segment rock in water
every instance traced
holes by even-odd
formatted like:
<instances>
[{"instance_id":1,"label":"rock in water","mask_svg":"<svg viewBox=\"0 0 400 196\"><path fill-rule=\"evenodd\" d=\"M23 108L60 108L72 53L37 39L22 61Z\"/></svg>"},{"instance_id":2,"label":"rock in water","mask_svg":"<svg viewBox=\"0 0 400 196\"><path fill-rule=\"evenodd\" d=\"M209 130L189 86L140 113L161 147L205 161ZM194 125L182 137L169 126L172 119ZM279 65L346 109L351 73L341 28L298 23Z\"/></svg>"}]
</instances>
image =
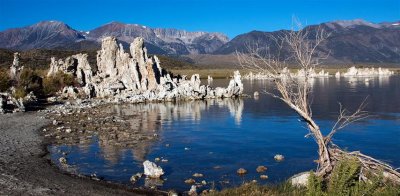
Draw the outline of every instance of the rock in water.
<instances>
[{"instance_id":1,"label":"rock in water","mask_svg":"<svg viewBox=\"0 0 400 196\"><path fill-rule=\"evenodd\" d=\"M132 184L133 182L133 184L137 182L142 176L142 173L138 173L132 176L131 176L130 180Z\"/></svg>"},{"instance_id":2,"label":"rock in water","mask_svg":"<svg viewBox=\"0 0 400 196\"><path fill-rule=\"evenodd\" d=\"M237 170L237 174L242 175L246 174L247 172L247 170L243 168L241 168Z\"/></svg>"},{"instance_id":3,"label":"rock in water","mask_svg":"<svg viewBox=\"0 0 400 196\"><path fill-rule=\"evenodd\" d=\"M259 97L259 92L257 91L254 92L254 97L257 98L255 97Z\"/></svg>"},{"instance_id":4,"label":"rock in water","mask_svg":"<svg viewBox=\"0 0 400 196\"><path fill-rule=\"evenodd\" d=\"M186 184L194 184L195 182L195 180L191 178L187 179L184 181Z\"/></svg>"},{"instance_id":5,"label":"rock in water","mask_svg":"<svg viewBox=\"0 0 400 196\"><path fill-rule=\"evenodd\" d=\"M146 160L147 161L143 162L144 170L144 174L149 177L152 178L160 178L164 173L164 172L160 166L158 166L154 163L150 161Z\"/></svg>"},{"instance_id":6,"label":"rock in water","mask_svg":"<svg viewBox=\"0 0 400 196\"><path fill-rule=\"evenodd\" d=\"M279 154L278 154L274 156L274 159L277 161L283 161L284 160L284 156Z\"/></svg>"},{"instance_id":7,"label":"rock in water","mask_svg":"<svg viewBox=\"0 0 400 196\"><path fill-rule=\"evenodd\" d=\"M267 169L267 167L263 166L258 166L256 169L257 172L260 173L265 172Z\"/></svg>"},{"instance_id":8,"label":"rock in water","mask_svg":"<svg viewBox=\"0 0 400 196\"><path fill-rule=\"evenodd\" d=\"M194 175L193 173L193 177L199 178L203 177L203 174L199 173L195 173Z\"/></svg>"},{"instance_id":9,"label":"rock in water","mask_svg":"<svg viewBox=\"0 0 400 196\"><path fill-rule=\"evenodd\" d=\"M192 185L191 188L188 193L189 196L197 196L198 194L197 193L197 189L196 185Z\"/></svg>"}]
</instances>

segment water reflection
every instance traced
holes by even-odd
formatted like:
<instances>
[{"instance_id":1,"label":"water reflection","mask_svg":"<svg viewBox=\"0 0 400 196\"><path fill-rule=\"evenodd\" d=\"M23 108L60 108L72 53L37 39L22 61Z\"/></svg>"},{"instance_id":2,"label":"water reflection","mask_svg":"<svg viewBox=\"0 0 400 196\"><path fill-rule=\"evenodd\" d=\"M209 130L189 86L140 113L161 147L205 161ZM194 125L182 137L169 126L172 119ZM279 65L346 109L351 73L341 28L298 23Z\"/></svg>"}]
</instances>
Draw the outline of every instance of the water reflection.
<instances>
[{"instance_id":1,"label":"water reflection","mask_svg":"<svg viewBox=\"0 0 400 196\"><path fill-rule=\"evenodd\" d=\"M176 121L189 121L189 123L197 123L201 121L202 113L206 112L211 107L217 107L223 109L227 109L234 120L235 124L240 125L242 118L244 103L242 99L212 99L212 100L180 102L138 104L120 105L113 105L105 111L108 113L125 119L129 124L129 128L120 130L116 132L100 132L97 137L102 156L111 164L116 164L125 153L120 150L130 147L132 155L136 161L143 162L150 151L155 140L151 140L154 142L144 141L137 141L137 132L141 133L140 137L149 137L160 134L159 132L162 128L163 125L169 125ZM81 150L87 151L84 146ZM138 110L141 113L138 115Z\"/></svg>"},{"instance_id":2,"label":"water reflection","mask_svg":"<svg viewBox=\"0 0 400 196\"><path fill-rule=\"evenodd\" d=\"M194 172L204 174L204 180L218 184L222 181L231 182L218 187L234 186L253 179L260 180L255 168L259 165L265 165L269 168L266 174L270 177L267 182L278 182L297 173L315 168L316 148L314 141L303 138L307 131L303 129L295 114L283 103L261 92L265 90L275 92L270 80L249 80L244 82L246 94L253 95L254 91L260 91L259 99L221 99L200 101L115 105L109 106L89 115L100 117L89 124L84 122L86 129L95 131L81 133L76 140L65 140L54 145L51 151L52 159L56 160L66 151L70 153L66 156L70 163L75 165L80 173L89 175L95 172L107 180L128 183L131 176L138 172L143 172L142 163L146 159L154 161L156 158L167 159L169 162L157 162L166 172L164 181L140 181L135 185L161 186L165 189L174 189L187 192L191 186L183 183L185 179L191 178ZM372 78L367 82L363 79L339 78L316 78L312 81L313 111L314 117L323 130L329 130L337 115L339 101L350 110L354 110L365 97L369 96L367 109L373 117L349 127L335 136L335 143L350 150L360 150L364 153L389 162L398 168L400 160L393 152L400 148L400 142L394 138L400 138L400 101L400 77L380 78ZM236 176L236 170L241 167L246 168L249 172L245 177ZM285 155L286 161L278 163L274 161L273 156L278 153ZM225 84L226 80L215 79L213 85ZM83 117L77 117L77 122Z\"/></svg>"}]
</instances>

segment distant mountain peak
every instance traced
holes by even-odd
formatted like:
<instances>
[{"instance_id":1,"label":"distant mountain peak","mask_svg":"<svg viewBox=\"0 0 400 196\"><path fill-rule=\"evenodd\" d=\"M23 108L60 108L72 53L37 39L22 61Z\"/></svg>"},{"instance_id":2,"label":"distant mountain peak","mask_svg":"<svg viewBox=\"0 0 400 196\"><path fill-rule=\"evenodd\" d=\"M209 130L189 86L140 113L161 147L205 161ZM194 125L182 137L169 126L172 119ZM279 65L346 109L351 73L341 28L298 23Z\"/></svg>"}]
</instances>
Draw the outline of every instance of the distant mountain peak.
<instances>
[{"instance_id":1,"label":"distant mountain peak","mask_svg":"<svg viewBox=\"0 0 400 196\"><path fill-rule=\"evenodd\" d=\"M338 20L330 22L322 23L333 29L337 28L337 26L341 27L342 28L349 28L357 26L366 26L376 28L380 28L382 27L378 24L367 21L363 19L355 19L351 20Z\"/></svg>"}]
</instances>

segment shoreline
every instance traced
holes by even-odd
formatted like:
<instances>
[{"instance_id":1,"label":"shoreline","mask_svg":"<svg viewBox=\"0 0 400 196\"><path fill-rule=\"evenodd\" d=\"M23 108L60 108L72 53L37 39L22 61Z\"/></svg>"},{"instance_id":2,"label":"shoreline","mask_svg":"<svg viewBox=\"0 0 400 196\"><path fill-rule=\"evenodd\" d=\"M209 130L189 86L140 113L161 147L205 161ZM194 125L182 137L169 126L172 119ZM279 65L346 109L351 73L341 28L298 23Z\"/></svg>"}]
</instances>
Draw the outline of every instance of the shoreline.
<instances>
[{"instance_id":1,"label":"shoreline","mask_svg":"<svg viewBox=\"0 0 400 196\"><path fill-rule=\"evenodd\" d=\"M25 113L19 113L0 115L0 134L3 134L0 138L1 149L0 164L0 195L19 195L23 194L34 195L131 195L164 195L167 193L148 190L130 189L123 185L102 181L96 181L84 176L78 176L67 173L55 166L48 158L49 153L46 147L47 144L44 139L40 134L40 130L45 126L50 124L50 120L44 118L44 115L38 112L27 112Z\"/></svg>"}]
</instances>

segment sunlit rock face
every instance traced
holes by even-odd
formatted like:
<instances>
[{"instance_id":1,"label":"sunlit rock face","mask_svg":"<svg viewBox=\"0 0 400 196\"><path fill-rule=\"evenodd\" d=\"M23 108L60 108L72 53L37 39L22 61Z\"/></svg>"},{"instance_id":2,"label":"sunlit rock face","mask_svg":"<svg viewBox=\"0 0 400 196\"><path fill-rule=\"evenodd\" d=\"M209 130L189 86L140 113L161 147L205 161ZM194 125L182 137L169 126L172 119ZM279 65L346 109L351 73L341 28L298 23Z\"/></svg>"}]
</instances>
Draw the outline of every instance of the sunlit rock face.
<instances>
[{"instance_id":1,"label":"sunlit rock face","mask_svg":"<svg viewBox=\"0 0 400 196\"><path fill-rule=\"evenodd\" d=\"M107 98L112 101L121 102L170 101L180 99L185 99L192 100L196 99L236 97L242 95L243 91L243 86L239 71L236 71L227 88L218 88L214 89L205 85L201 85L200 76L196 73L188 80L184 77L173 77L165 70L161 68L160 62L156 55L149 58L144 42L143 38L137 37L130 45L130 53L125 52L123 46L117 44L117 40L113 37L107 37L102 40L101 50L97 51L97 73L93 72L91 67L88 62L86 54L82 54L74 55L63 60L61 59L57 61L53 58L52 59L48 76L52 76L60 71L66 73L73 74L81 85L79 92L83 92L88 97L94 97Z\"/></svg>"}]
</instances>

